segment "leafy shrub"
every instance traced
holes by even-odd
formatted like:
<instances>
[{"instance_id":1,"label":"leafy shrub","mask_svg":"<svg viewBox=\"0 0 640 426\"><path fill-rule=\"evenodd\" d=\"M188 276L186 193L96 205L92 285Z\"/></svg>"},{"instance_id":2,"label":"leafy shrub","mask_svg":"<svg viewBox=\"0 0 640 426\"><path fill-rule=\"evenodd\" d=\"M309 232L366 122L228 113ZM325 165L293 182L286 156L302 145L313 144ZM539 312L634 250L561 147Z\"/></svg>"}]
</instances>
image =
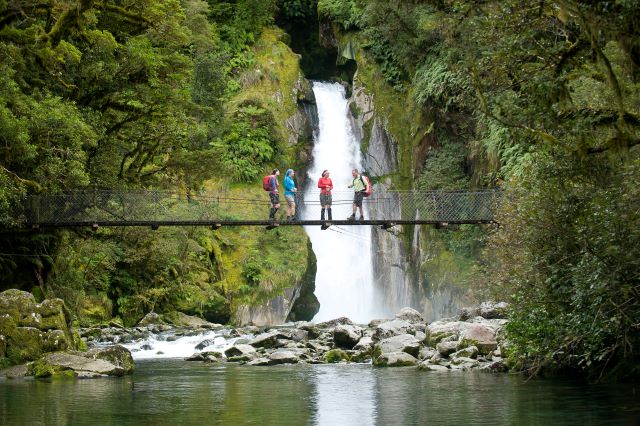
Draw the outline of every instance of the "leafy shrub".
<instances>
[{"instance_id":1,"label":"leafy shrub","mask_svg":"<svg viewBox=\"0 0 640 426\"><path fill-rule=\"evenodd\" d=\"M320 0L317 5L319 18L325 18L337 23L344 30L356 29L361 26L362 12L354 0Z\"/></svg>"},{"instance_id":2,"label":"leafy shrub","mask_svg":"<svg viewBox=\"0 0 640 426\"><path fill-rule=\"evenodd\" d=\"M637 207L640 194L637 183L640 176L640 160L635 153L627 162L617 162L596 155L578 160L575 155L554 151L552 155L537 154L524 179L516 182L504 202L498 231L491 237L487 259L493 262L488 280L498 291L498 297L511 300L512 308L508 337L512 344L511 357L517 360L517 364L534 372L544 368L563 368L581 371L595 379L605 376L619 377L639 375L638 352L634 350L640 342L636 328L640 313L639 282L637 272L640 268L640 212Z\"/></svg>"},{"instance_id":3,"label":"leafy shrub","mask_svg":"<svg viewBox=\"0 0 640 426\"><path fill-rule=\"evenodd\" d=\"M262 173L266 164L272 161L278 144L273 136L273 115L267 110L246 102L234 115L230 129L223 139L221 147L224 151L223 158L224 166L229 172L233 180L246 182L255 181Z\"/></svg>"}]
</instances>

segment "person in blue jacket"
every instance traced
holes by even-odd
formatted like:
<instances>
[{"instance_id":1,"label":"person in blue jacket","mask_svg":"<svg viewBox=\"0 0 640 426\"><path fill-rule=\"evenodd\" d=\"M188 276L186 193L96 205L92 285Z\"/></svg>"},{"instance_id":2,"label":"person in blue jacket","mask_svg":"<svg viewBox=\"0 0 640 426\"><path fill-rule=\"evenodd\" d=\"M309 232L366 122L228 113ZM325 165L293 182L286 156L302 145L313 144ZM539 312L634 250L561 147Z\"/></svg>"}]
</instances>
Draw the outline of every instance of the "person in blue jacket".
<instances>
[{"instance_id":1,"label":"person in blue jacket","mask_svg":"<svg viewBox=\"0 0 640 426\"><path fill-rule=\"evenodd\" d=\"M295 219L296 209L296 205L295 198L297 190L296 183L294 178L295 174L295 171L291 169L288 169L285 174L283 183L285 191L285 198L287 202L287 220L290 221Z\"/></svg>"}]
</instances>

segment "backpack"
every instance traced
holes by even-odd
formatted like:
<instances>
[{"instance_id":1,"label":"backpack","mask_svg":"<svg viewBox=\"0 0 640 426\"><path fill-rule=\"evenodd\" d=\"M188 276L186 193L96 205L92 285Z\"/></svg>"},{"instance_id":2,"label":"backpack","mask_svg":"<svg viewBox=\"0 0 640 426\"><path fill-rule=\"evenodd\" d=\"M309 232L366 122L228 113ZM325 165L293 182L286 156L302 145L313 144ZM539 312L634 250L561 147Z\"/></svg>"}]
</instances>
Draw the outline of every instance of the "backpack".
<instances>
[{"instance_id":1,"label":"backpack","mask_svg":"<svg viewBox=\"0 0 640 426\"><path fill-rule=\"evenodd\" d=\"M370 182L370 180L367 176L361 175L361 177L362 181L365 186L364 193L364 197L369 197L372 193L372 186Z\"/></svg>"},{"instance_id":2,"label":"backpack","mask_svg":"<svg viewBox=\"0 0 640 426\"><path fill-rule=\"evenodd\" d=\"M271 192L273 188L272 189L271 183L271 179L272 175L268 175L263 178L263 183L262 185L264 190L268 192Z\"/></svg>"}]
</instances>

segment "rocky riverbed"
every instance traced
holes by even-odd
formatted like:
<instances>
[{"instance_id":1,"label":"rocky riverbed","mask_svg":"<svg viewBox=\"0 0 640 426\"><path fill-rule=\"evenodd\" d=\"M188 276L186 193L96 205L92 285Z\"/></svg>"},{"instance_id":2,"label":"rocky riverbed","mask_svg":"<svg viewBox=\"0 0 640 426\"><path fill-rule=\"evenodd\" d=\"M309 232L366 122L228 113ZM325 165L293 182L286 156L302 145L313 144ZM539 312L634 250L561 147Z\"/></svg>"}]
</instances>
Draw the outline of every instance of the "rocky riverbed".
<instances>
[{"instance_id":1,"label":"rocky riverbed","mask_svg":"<svg viewBox=\"0 0 640 426\"><path fill-rule=\"evenodd\" d=\"M427 324L418 312L410 308L404 308L391 319L374 320L365 325L359 325L344 317L321 323L300 322L276 327L261 327L251 326L231 328L184 316L177 324L174 317L171 324L160 315L150 314L136 328L128 329L115 327L83 329L79 330L81 336L91 347L118 344L126 346L136 355L144 352L145 357L166 356L165 349L171 342L182 341L182 356L189 361L242 363L250 366L305 363L314 364L344 362L371 363L378 367L417 366L421 369L439 371L463 370L475 368L493 371L505 371L501 347L503 343L501 331L506 321L503 317L506 304L484 303L480 307L463 309L457 318L445 319Z\"/></svg>"},{"instance_id":2,"label":"rocky riverbed","mask_svg":"<svg viewBox=\"0 0 640 426\"><path fill-rule=\"evenodd\" d=\"M177 357L190 361L239 363L254 366L307 363L312 364L345 362L370 363L378 367L415 366L423 370L442 371L477 369L492 371L507 371L502 356L505 343L502 332L506 304L485 302L478 307L462 309L457 317L428 323L415 309L403 308L393 318L374 320L366 324L356 324L347 317L320 323L299 322L273 327L248 326L235 328L212 323L180 313L161 315L150 313L134 328L111 326L74 329L68 312L60 298L37 303L31 294L16 290L0 292L0 368L0 377L34 376L39 377L63 376L86 377L119 376L133 373L136 358ZM177 353L166 353L177 345L182 350Z\"/></svg>"}]
</instances>

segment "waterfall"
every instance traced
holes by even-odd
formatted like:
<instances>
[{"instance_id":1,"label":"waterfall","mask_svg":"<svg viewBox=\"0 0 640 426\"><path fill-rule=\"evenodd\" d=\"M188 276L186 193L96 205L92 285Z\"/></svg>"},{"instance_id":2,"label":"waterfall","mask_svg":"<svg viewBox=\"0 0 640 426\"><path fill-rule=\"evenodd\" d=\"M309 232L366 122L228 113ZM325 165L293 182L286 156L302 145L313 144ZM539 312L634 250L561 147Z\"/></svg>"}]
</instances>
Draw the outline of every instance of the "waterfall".
<instances>
[{"instance_id":1,"label":"waterfall","mask_svg":"<svg viewBox=\"0 0 640 426\"><path fill-rule=\"evenodd\" d=\"M317 260L317 271L315 283L315 294L320 304L320 308L313 321L324 321L345 316L358 323L368 323L371 319L384 317L374 286L371 237L371 226L334 226L322 231L319 226L305 226ZM344 87L336 83L314 82L313 87L318 110L319 132L314 136L313 163L308 172L308 185L305 189L303 219L320 220L319 190L316 185L324 169L328 169L333 183L333 220L344 220L352 213L353 191L346 187L352 183L351 169L362 169L362 160L359 143L352 130ZM365 217L369 216L365 205Z\"/></svg>"}]
</instances>

